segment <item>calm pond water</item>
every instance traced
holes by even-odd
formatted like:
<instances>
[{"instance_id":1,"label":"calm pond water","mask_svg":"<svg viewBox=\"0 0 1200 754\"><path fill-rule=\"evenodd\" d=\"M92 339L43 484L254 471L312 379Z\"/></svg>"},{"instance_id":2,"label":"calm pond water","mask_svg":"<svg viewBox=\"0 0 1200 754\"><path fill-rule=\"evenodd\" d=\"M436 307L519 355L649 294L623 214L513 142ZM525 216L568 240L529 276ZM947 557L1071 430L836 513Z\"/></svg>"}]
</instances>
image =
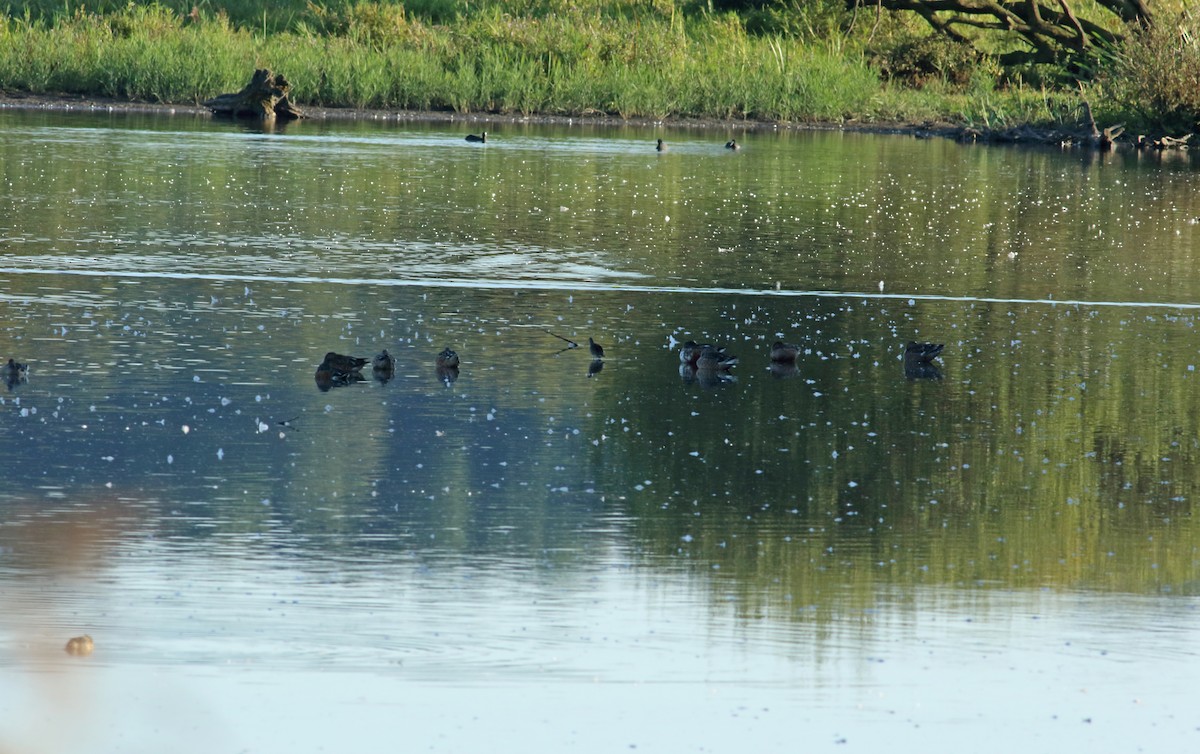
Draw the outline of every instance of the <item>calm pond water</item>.
<instances>
[{"instance_id":1,"label":"calm pond water","mask_svg":"<svg viewBox=\"0 0 1200 754\"><path fill-rule=\"evenodd\" d=\"M0 356L29 364L29 379L0 386L6 461L0 505L0 749L43 752L550 751L1180 751L1200 744L1193 685L1200 674L1200 375L1200 175L1188 161L996 148L851 133L745 132L741 152L723 150L724 133L491 124L487 145L466 144L456 124L298 123L273 134L192 118L0 112ZM329 387L313 378L325 351L371 356L385 347L399 360L394 376ZM725 344L740 362L727 374L680 368L679 343L690 339ZM901 354L909 339L947 344L934 366L906 370ZM795 366L769 362L775 339L801 346ZM90 657L67 656L65 640L87 632L96 642ZM463 356L457 372L436 369L433 356L449 345ZM605 347L602 363L588 357L589 336Z\"/></svg>"}]
</instances>

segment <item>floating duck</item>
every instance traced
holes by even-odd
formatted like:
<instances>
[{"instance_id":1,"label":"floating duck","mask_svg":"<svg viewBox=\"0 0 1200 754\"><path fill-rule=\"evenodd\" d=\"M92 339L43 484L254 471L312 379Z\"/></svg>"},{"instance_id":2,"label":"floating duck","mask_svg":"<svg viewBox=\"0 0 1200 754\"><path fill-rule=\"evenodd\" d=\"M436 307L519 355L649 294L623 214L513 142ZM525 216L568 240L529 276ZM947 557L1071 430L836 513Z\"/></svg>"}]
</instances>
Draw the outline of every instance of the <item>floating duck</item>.
<instances>
[{"instance_id":1,"label":"floating duck","mask_svg":"<svg viewBox=\"0 0 1200 754\"><path fill-rule=\"evenodd\" d=\"M360 374L361 370L369 361L365 358L342 355L334 352L328 352L322 362L317 368L315 375L315 380L318 387L323 393L334 387L341 386L363 381L365 378Z\"/></svg>"},{"instance_id":2,"label":"floating duck","mask_svg":"<svg viewBox=\"0 0 1200 754\"><path fill-rule=\"evenodd\" d=\"M454 369L460 365L460 359L457 352L447 347L436 356L436 367L441 368Z\"/></svg>"},{"instance_id":3,"label":"floating duck","mask_svg":"<svg viewBox=\"0 0 1200 754\"><path fill-rule=\"evenodd\" d=\"M726 149L735 151L740 149L740 145L734 139L730 139L725 145Z\"/></svg>"},{"instance_id":4,"label":"floating duck","mask_svg":"<svg viewBox=\"0 0 1200 754\"><path fill-rule=\"evenodd\" d=\"M376 355L372 363L373 371L377 372L390 373L395 371L395 360L385 348L382 352Z\"/></svg>"},{"instance_id":5,"label":"floating duck","mask_svg":"<svg viewBox=\"0 0 1200 754\"><path fill-rule=\"evenodd\" d=\"M459 371L458 367L447 367L437 366L436 371L437 380L447 386L451 385L459 378Z\"/></svg>"},{"instance_id":6,"label":"floating duck","mask_svg":"<svg viewBox=\"0 0 1200 754\"><path fill-rule=\"evenodd\" d=\"M694 341L690 340L682 345L680 352L680 363L695 366L704 349L709 348L715 349L718 355L723 355L727 352L724 346L718 347L707 344L699 344Z\"/></svg>"},{"instance_id":7,"label":"floating duck","mask_svg":"<svg viewBox=\"0 0 1200 754\"><path fill-rule=\"evenodd\" d=\"M699 357L700 347L695 341L689 340L682 344L679 356L681 364L694 364L696 359Z\"/></svg>"},{"instance_id":8,"label":"floating duck","mask_svg":"<svg viewBox=\"0 0 1200 754\"><path fill-rule=\"evenodd\" d=\"M727 370L737 364L738 358L726 353L724 348L717 348L710 345L705 345L701 349L695 363L696 369L700 371Z\"/></svg>"},{"instance_id":9,"label":"floating duck","mask_svg":"<svg viewBox=\"0 0 1200 754\"><path fill-rule=\"evenodd\" d=\"M595 359L604 359L604 350L602 346L589 337L588 341L590 354Z\"/></svg>"},{"instance_id":10,"label":"floating duck","mask_svg":"<svg viewBox=\"0 0 1200 754\"><path fill-rule=\"evenodd\" d=\"M27 365L15 362L13 358L9 358L7 363L3 368L4 377L10 380L23 380L27 375Z\"/></svg>"},{"instance_id":11,"label":"floating duck","mask_svg":"<svg viewBox=\"0 0 1200 754\"><path fill-rule=\"evenodd\" d=\"M94 641L90 635L83 635L76 637L70 638L66 644L65 650L69 655L76 656L84 656L92 654L94 647Z\"/></svg>"},{"instance_id":12,"label":"floating duck","mask_svg":"<svg viewBox=\"0 0 1200 754\"><path fill-rule=\"evenodd\" d=\"M799 353L800 348L796 345L777 341L771 346L770 357L771 361L776 362L786 363L795 361Z\"/></svg>"},{"instance_id":13,"label":"floating duck","mask_svg":"<svg viewBox=\"0 0 1200 754\"><path fill-rule=\"evenodd\" d=\"M347 374L360 371L368 362L367 358L356 357L338 354L334 352L328 352L325 356L323 361L317 370L326 369L334 373Z\"/></svg>"},{"instance_id":14,"label":"floating duck","mask_svg":"<svg viewBox=\"0 0 1200 754\"><path fill-rule=\"evenodd\" d=\"M658 138L656 146L656 150L660 152L666 151L668 147L663 140L664 139Z\"/></svg>"},{"instance_id":15,"label":"floating duck","mask_svg":"<svg viewBox=\"0 0 1200 754\"><path fill-rule=\"evenodd\" d=\"M473 143L486 143L487 139L487 132L483 131L480 135L473 134L469 134L465 137L465 141Z\"/></svg>"}]
</instances>

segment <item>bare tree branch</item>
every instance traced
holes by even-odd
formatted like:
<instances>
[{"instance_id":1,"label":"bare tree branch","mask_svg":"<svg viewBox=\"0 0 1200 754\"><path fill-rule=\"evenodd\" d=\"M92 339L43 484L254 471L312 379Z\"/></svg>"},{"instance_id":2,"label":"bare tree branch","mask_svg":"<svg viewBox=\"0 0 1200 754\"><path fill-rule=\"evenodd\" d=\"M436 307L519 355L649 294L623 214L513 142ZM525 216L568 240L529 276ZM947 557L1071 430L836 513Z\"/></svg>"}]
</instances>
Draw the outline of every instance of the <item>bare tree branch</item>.
<instances>
[{"instance_id":1,"label":"bare tree branch","mask_svg":"<svg viewBox=\"0 0 1200 754\"><path fill-rule=\"evenodd\" d=\"M1033 50L1012 52L1001 56L1001 62L1031 61L1036 62L1060 62L1071 57L1089 52L1095 44L1119 42L1123 37L1097 22L1076 15L1067 0L1053 0L1057 6L1045 4L1039 0L877 0L880 7L891 10L908 11L918 14L934 29L957 42L970 45L973 40L960 29L973 28L991 32L1013 34L1021 38ZM1125 22L1149 26L1153 18L1145 0L1096 0L1097 5Z\"/></svg>"}]
</instances>

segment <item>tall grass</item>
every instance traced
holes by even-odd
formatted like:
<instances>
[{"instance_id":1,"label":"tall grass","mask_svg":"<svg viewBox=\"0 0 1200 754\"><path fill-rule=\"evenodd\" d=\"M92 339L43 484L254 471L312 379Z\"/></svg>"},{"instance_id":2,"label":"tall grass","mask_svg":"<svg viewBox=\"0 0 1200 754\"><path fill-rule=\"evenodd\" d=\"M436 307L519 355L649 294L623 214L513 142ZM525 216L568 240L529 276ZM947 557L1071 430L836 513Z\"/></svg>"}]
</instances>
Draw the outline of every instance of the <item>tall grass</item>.
<instances>
[{"instance_id":1,"label":"tall grass","mask_svg":"<svg viewBox=\"0 0 1200 754\"><path fill-rule=\"evenodd\" d=\"M1114 63L1100 79L1107 97L1097 98L1100 104L1097 108L1113 119L1123 119L1128 125L1178 133L1191 133L1200 125L1200 17L1188 10L1173 18L1168 18L1147 29L1138 30L1121 50L1111 52Z\"/></svg>"},{"instance_id":2,"label":"tall grass","mask_svg":"<svg viewBox=\"0 0 1200 754\"><path fill-rule=\"evenodd\" d=\"M684 16L670 0L521 0L504 4L473 4L468 14L466 0L424 0L425 4L357 1L271 3L288 22L252 20L265 3L168 2L148 6L93 0L0 19L0 88L38 93L70 93L159 102L190 103L240 88L255 68L268 67L288 76L297 105L519 114L609 114L624 117L688 117L782 121L829 121L891 118L914 107L881 81L861 52L837 39L826 41L749 33L735 15ZM925 97L915 110L952 118L964 104ZM429 17L453 17L448 23L435 23L409 10L421 6Z\"/></svg>"}]
</instances>

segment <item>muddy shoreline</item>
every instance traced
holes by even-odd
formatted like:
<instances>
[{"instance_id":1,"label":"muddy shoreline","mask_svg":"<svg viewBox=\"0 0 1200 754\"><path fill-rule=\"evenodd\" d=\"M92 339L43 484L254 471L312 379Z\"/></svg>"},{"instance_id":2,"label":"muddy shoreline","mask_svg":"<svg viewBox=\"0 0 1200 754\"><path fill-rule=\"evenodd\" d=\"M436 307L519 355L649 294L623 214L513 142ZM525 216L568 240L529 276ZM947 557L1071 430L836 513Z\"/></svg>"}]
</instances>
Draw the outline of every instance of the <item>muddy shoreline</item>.
<instances>
[{"instance_id":1,"label":"muddy shoreline","mask_svg":"<svg viewBox=\"0 0 1200 754\"><path fill-rule=\"evenodd\" d=\"M760 121L681 118L625 118L602 114L573 116L385 110L300 106L304 118L317 121L422 122L426 123L580 125L655 127L743 133L782 131L838 131L863 133L909 135L919 138L944 138L973 143L1095 149L1087 128L1036 128L1028 125L999 130L982 130L946 122L812 122L784 123ZM0 91L0 110L177 115L208 118L214 117L209 109L199 104L163 104L74 95L39 95ZM1118 148L1187 149L1182 143L1163 146L1147 140L1139 142L1127 138L1109 145Z\"/></svg>"},{"instance_id":2,"label":"muddy shoreline","mask_svg":"<svg viewBox=\"0 0 1200 754\"><path fill-rule=\"evenodd\" d=\"M305 118L309 120L453 123L508 123L558 125L584 125L658 127L666 126L676 129L714 130L746 132L790 130L803 131L847 131L888 134L913 134L934 133L951 137L963 130L948 123L783 123L743 120L675 118L662 119L642 118L624 118L602 114L569 116L480 113L462 113L443 111L382 110L299 106ZM213 117L209 109L201 105L148 103L89 96L62 95L58 96L0 92L0 110L18 110L98 113L113 112L160 115L188 115L202 117Z\"/></svg>"}]
</instances>

